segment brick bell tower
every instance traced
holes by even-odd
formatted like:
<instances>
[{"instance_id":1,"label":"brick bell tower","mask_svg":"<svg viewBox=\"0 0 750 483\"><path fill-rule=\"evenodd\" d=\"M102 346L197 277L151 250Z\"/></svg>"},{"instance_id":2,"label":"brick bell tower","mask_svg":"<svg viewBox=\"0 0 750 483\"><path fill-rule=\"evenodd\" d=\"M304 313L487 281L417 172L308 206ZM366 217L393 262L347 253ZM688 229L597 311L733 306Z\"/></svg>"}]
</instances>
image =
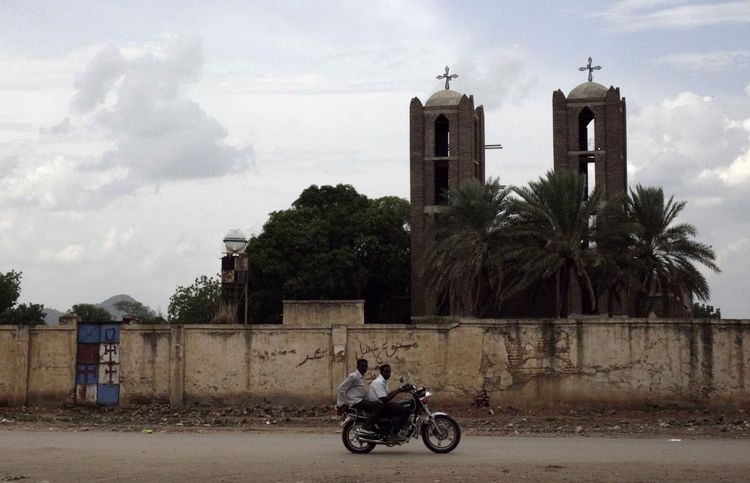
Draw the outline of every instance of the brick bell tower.
<instances>
[{"instance_id":1,"label":"brick bell tower","mask_svg":"<svg viewBox=\"0 0 750 483\"><path fill-rule=\"evenodd\" d=\"M449 82L458 75L450 75L447 66L444 74L436 78L445 80L445 88L433 94L424 105L416 96L410 102L410 167L411 235L411 316L416 317L438 313L436 298L425 285L422 275L422 261L431 237L430 233L436 216L443 211L446 201L445 192L456 187L466 180L475 178L484 184L485 176L485 149L484 112L482 106L474 107L474 98L449 89Z\"/></svg>"},{"instance_id":2,"label":"brick bell tower","mask_svg":"<svg viewBox=\"0 0 750 483\"><path fill-rule=\"evenodd\" d=\"M587 193L591 192L595 186L601 186L605 201L627 190L626 111L626 99L620 96L620 89L612 86L608 88L593 81L593 71L601 69L601 66L592 66L592 60L589 56L587 66L578 68L582 71L588 70L588 80L572 89L567 97L559 89L553 93L552 100L553 116L553 144L554 170L563 169L573 169L587 180ZM576 282L572 280L570 286L569 309L571 313L585 314L590 312L590 304ZM616 303L616 307L607 307L608 311L616 315L626 313L626 308ZM604 301L600 301L600 307L604 307Z\"/></svg>"},{"instance_id":3,"label":"brick bell tower","mask_svg":"<svg viewBox=\"0 0 750 483\"><path fill-rule=\"evenodd\" d=\"M595 186L602 186L605 200L611 198L614 194L626 191L627 187L626 114L625 98L620 97L620 89L611 86L607 88L593 81L592 72L602 67L592 66L590 56L587 66L578 69L589 71L588 81L579 85L572 90L567 97L559 89L553 93L553 142L554 170L564 168L576 170L588 180L589 193Z\"/></svg>"}]
</instances>

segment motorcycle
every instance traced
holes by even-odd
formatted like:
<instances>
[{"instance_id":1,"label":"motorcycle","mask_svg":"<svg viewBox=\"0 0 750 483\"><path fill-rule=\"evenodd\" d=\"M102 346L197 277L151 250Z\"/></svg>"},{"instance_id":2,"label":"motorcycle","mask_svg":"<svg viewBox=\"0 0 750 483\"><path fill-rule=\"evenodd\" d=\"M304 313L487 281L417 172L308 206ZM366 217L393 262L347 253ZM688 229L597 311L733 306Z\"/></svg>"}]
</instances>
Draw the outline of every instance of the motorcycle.
<instances>
[{"instance_id":1,"label":"motorcycle","mask_svg":"<svg viewBox=\"0 0 750 483\"><path fill-rule=\"evenodd\" d=\"M343 410L343 421L342 438L344 446L352 453L361 454L368 453L374 449L376 445L385 445L390 446L405 444L413 438L418 439L420 435L426 447L436 453L449 453L458 446L461 436L461 431L457 422L445 413L441 412L431 412L427 406L431 393L423 387L418 388L411 384L406 384L403 391L411 394L411 398L397 403L410 409L410 415L396 435L395 440L389 438L394 420L388 416L377 421L374 426L374 434L363 433L361 429L367 418L366 414L348 407Z\"/></svg>"}]
</instances>

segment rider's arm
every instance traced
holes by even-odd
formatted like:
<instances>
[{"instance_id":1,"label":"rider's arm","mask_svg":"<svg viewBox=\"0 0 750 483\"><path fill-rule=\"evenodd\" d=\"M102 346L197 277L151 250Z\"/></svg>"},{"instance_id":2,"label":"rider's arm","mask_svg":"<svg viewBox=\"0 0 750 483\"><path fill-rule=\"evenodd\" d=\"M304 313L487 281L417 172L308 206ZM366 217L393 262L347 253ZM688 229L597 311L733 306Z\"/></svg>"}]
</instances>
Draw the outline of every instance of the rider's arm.
<instances>
[{"instance_id":1,"label":"rider's arm","mask_svg":"<svg viewBox=\"0 0 750 483\"><path fill-rule=\"evenodd\" d=\"M386 403L393 399L396 395L402 392L402 388L399 387L398 389L392 391L387 395L379 398L381 402Z\"/></svg>"},{"instance_id":2,"label":"rider's arm","mask_svg":"<svg viewBox=\"0 0 750 483\"><path fill-rule=\"evenodd\" d=\"M379 397L380 402L386 403L393 399L396 395L402 392L403 392L403 387L399 387L399 388L390 392L383 396ZM384 392L387 390L386 387L385 382L381 388L382 392Z\"/></svg>"}]
</instances>

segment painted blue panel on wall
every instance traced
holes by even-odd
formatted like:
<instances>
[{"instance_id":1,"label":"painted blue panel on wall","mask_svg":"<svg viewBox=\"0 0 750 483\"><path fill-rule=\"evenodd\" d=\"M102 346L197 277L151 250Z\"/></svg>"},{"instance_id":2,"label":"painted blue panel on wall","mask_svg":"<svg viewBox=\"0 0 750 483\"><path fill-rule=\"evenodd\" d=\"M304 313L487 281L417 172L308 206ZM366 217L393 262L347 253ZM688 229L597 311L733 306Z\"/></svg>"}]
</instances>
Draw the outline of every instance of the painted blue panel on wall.
<instances>
[{"instance_id":1,"label":"painted blue panel on wall","mask_svg":"<svg viewBox=\"0 0 750 483\"><path fill-rule=\"evenodd\" d=\"M97 390L97 405L114 406L118 404L119 398L119 384L99 384Z\"/></svg>"},{"instance_id":2,"label":"painted blue panel on wall","mask_svg":"<svg viewBox=\"0 0 750 483\"><path fill-rule=\"evenodd\" d=\"M96 384L98 381L98 364L78 364L77 369L76 384Z\"/></svg>"},{"instance_id":3,"label":"painted blue panel on wall","mask_svg":"<svg viewBox=\"0 0 750 483\"><path fill-rule=\"evenodd\" d=\"M119 343L120 339L120 324L108 324L101 326L101 336L100 338L101 342Z\"/></svg>"},{"instance_id":4,"label":"painted blue panel on wall","mask_svg":"<svg viewBox=\"0 0 750 483\"><path fill-rule=\"evenodd\" d=\"M91 324L84 324L78 326L78 343L100 343L100 326Z\"/></svg>"}]
</instances>

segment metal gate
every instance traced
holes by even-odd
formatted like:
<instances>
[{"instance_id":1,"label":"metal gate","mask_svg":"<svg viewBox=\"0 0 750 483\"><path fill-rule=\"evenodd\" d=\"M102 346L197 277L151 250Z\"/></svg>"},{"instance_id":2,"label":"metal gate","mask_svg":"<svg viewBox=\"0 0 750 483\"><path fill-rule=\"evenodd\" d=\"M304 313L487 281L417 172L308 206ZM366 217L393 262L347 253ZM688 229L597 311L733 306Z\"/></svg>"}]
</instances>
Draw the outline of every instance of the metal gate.
<instances>
[{"instance_id":1,"label":"metal gate","mask_svg":"<svg viewBox=\"0 0 750 483\"><path fill-rule=\"evenodd\" d=\"M76 384L76 404L85 405L116 406L119 401L120 345L120 323L109 322L81 324L78 326Z\"/></svg>"}]
</instances>

